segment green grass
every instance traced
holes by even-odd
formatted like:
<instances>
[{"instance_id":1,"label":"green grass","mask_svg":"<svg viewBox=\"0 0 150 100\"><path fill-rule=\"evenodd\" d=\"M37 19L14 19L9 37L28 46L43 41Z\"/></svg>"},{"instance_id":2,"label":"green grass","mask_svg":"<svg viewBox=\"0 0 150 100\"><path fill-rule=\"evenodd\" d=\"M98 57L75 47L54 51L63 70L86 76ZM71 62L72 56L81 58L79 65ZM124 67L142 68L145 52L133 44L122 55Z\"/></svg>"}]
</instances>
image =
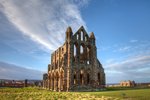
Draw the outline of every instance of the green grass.
<instances>
[{"instance_id":1,"label":"green grass","mask_svg":"<svg viewBox=\"0 0 150 100\"><path fill-rule=\"evenodd\" d=\"M109 91L92 92L52 92L47 90L43 90L38 88L33 88L29 87L27 88L0 88L0 100L150 100L150 89L132 89L134 88L122 89L112 88L106 89Z\"/></svg>"},{"instance_id":2,"label":"green grass","mask_svg":"<svg viewBox=\"0 0 150 100\"><path fill-rule=\"evenodd\" d=\"M118 98L122 100L122 99L129 100L150 100L150 89L133 89L129 90L123 90L113 91L115 90L111 91L99 92L85 92L88 94L94 95L96 97L101 97L102 95L108 97L106 96L110 97L114 97Z\"/></svg>"}]
</instances>

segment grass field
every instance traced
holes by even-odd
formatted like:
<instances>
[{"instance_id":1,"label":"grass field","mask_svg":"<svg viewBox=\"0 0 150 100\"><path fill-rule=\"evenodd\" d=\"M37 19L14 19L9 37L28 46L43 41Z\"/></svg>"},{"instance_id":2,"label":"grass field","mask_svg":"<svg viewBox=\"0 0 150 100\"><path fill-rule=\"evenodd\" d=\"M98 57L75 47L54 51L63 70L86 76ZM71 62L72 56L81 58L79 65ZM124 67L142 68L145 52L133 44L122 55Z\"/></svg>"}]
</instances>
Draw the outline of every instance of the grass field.
<instances>
[{"instance_id":1,"label":"grass field","mask_svg":"<svg viewBox=\"0 0 150 100\"><path fill-rule=\"evenodd\" d=\"M47 90L43 90L38 88L33 88L30 87L26 88L0 88L0 100L150 100L150 89L122 89L124 90L118 89L108 89L107 91L93 92L52 92Z\"/></svg>"}]
</instances>

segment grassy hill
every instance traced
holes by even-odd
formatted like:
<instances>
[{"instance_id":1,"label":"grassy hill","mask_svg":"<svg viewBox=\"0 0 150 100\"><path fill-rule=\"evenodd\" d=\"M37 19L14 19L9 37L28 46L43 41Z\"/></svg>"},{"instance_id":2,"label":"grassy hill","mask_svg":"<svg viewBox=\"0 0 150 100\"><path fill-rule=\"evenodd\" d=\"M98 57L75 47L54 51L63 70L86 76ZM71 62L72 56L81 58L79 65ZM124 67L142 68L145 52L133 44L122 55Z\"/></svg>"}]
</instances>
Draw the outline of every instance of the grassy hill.
<instances>
[{"instance_id":1,"label":"grassy hill","mask_svg":"<svg viewBox=\"0 0 150 100\"><path fill-rule=\"evenodd\" d=\"M121 89L109 89L105 91L93 92L52 92L47 90L43 90L38 88L29 87L27 88L0 88L0 100L150 100L150 89Z\"/></svg>"}]
</instances>

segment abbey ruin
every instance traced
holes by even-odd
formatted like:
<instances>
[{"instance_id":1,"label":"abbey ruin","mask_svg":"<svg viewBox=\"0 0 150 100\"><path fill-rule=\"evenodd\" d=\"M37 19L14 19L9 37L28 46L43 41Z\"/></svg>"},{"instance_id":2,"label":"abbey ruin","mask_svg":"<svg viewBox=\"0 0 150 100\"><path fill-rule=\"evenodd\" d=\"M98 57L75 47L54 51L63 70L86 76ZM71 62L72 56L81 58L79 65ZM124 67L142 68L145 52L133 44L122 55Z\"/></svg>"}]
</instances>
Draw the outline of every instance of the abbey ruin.
<instances>
[{"instance_id":1,"label":"abbey ruin","mask_svg":"<svg viewBox=\"0 0 150 100\"><path fill-rule=\"evenodd\" d=\"M68 27L66 31L66 36L65 43L55 51L51 54L51 64L48 65L48 71L47 73L43 75L43 88L56 91L77 91L97 89L104 87L105 83L105 75L104 70L101 63L100 62L97 58L97 55L96 40L93 32L89 33L91 34L89 36L82 25L74 35L71 28L72 27Z\"/></svg>"}]
</instances>

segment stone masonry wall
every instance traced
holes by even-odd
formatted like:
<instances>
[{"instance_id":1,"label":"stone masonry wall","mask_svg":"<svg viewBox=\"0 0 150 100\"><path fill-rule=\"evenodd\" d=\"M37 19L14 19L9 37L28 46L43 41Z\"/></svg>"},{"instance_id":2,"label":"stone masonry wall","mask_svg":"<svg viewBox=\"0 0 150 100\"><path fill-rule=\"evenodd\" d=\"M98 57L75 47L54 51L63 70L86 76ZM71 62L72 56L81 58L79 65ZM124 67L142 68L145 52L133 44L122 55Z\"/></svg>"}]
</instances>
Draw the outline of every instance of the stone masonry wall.
<instances>
[{"instance_id":1,"label":"stone masonry wall","mask_svg":"<svg viewBox=\"0 0 150 100\"><path fill-rule=\"evenodd\" d=\"M96 40L93 31L89 36L82 25L74 35L71 28L72 27L68 27L66 33L66 39L64 44L51 54L51 64L48 65L48 69L47 78L45 78L46 76L46 74L44 74L43 79L43 87L54 91L75 91L93 89L103 88L105 84L105 75L104 70L101 64L97 58L97 52L95 40Z\"/></svg>"}]
</instances>

